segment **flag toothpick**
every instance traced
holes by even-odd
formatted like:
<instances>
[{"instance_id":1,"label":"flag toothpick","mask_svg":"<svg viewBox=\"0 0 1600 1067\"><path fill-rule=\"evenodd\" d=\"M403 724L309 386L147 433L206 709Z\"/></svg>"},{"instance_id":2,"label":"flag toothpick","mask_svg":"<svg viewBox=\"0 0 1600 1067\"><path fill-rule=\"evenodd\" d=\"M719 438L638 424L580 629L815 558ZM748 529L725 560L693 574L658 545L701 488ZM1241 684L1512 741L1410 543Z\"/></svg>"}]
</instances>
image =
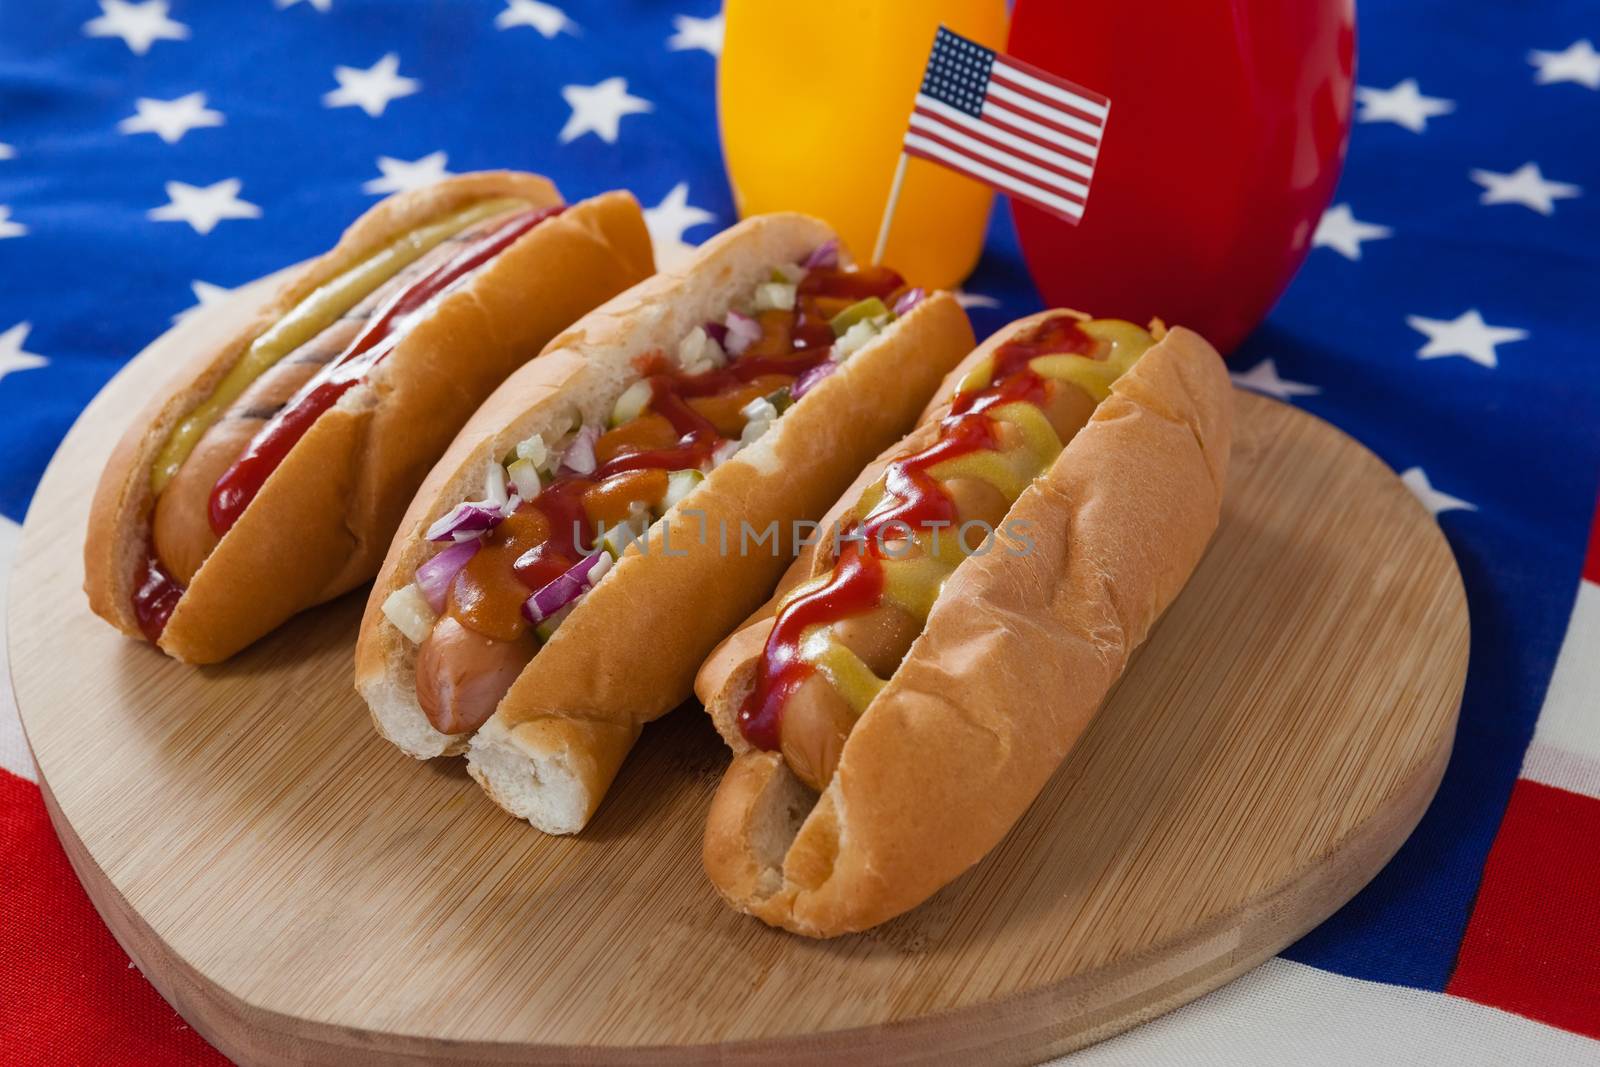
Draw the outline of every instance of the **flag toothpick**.
<instances>
[{"instance_id":1,"label":"flag toothpick","mask_svg":"<svg viewBox=\"0 0 1600 1067\"><path fill-rule=\"evenodd\" d=\"M1109 115L1110 99L1053 73L983 46L939 27L909 122L879 229L872 262L881 261L910 156L922 157L1075 224L1081 221Z\"/></svg>"}]
</instances>

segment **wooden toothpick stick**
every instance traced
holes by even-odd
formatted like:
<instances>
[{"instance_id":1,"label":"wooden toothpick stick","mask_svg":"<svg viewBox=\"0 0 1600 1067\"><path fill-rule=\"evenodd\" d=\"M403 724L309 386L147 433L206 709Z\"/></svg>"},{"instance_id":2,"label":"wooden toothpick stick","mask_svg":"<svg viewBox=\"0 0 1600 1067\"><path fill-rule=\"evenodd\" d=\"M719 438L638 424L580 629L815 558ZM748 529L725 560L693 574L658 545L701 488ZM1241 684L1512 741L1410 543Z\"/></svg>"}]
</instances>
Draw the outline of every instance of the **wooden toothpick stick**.
<instances>
[{"instance_id":1,"label":"wooden toothpick stick","mask_svg":"<svg viewBox=\"0 0 1600 1067\"><path fill-rule=\"evenodd\" d=\"M881 263L907 166L908 156L903 151L899 156L871 259L871 265L877 265Z\"/></svg>"}]
</instances>

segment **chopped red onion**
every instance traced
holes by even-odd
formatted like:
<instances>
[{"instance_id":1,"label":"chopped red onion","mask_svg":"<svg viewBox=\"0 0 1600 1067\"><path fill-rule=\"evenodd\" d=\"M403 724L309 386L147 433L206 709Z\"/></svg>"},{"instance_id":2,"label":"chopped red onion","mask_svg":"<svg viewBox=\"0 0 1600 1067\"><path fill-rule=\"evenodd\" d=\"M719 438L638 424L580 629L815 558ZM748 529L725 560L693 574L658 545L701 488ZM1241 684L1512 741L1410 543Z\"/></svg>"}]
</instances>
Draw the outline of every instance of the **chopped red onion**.
<instances>
[{"instance_id":1,"label":"chopped red onion","mask_svg":"<svg viewBox=\"0 0 1600 1067\"><path fill-rule=\"evenodd\" d=\"M720 346L726 348L726 342L729 328L723 323L709 321L703 324L703 328L707 335Z\"/></svg>"},{"instance_id":2,"label":"chopped red onion","mask_svg":"<svg viewBox=\"0 0 1600 1067\"><path fill-rule=\"evenodd\" d=\"M809 270L815 268L837 268L839 261L839 243L837 239L831 239L816 249L803 261L802 266Z\"/></svg>"},{"instance_id":3,"label":"chopped red onion","mask_svg":"<svg viewBox=\"0 0 1600 1067\"><path fill-rule=\"evenodd\" d=\"M830 359L824 361L802 373L796 380L791 389L791 399L797 401L820 381L833 373L839 368L840 364Z\"/></svg>"},{"instance_id":4,"label":"chopped red onion","mask_svg":"<svg viewBox=\"0 0 1600 1067\"><path fill-rule=\"evenodd\" d=\"M907 313L924 300L928 294L922 287L915 287L902 294L895 302L892 308L892 312L897 318Z\"/></svg>"},{"instance_id":5,"label":"chopped red onion","mask_svg":"<svg viewBox=\"0 0 1600 1067\"><path fill-rule=\"evenodd\" d=\"M761 338L761 329L755 318L731 309L726 316L725 339L718 340L730 356L739 356Z\"/></svg>"},{"instance_id":6,"label":"chopped red onion","mask_svg":"<svg viewBox=\"0 0 1600 1067\"><path fill-rule=\"evenodd\" d=\"M562 472L583 475L591 474L597 467L595 445L600 435L599 428L590 424L581 428L563 455L561 462Z\"/></svg>"},{"instance_id":7,"label":"chopped red onion","mask_svg":"<svg viewBox=\"0 0 1600 1067\"><path fill-rule=\"evenodd\" d=\"M455 576L476 553L482 544L478 539L452 544L441 550L418 567L415 574L415 581L432 610L440 615L445 609L449 588Z\"/></svg>"},{"instance_id":8,"label":"chopped red onion","mask_svg":"<svg viewBox=\"0 0 1600 1067\"><path fill-rule=\"evenodd\" d=\"M532 594L522 605L523 616L531 623L537 624L573 602L595 585L613 564L610 555L602 551L583 558L565 572Z\"/></svg>"},{"instance_id":9,"label":"chopped red onion","mask_svg":"<svg viewBox=\"0 0 1600 1067\"><path fill-rule=\"evenodd\" d=\"M497 525L504 516L501 508L488 502L468 501L457 505L453 510L429 527L425 535L428 540L437 542L450 541L460 542L470 540Z\"/></svg>"}]
</instances>

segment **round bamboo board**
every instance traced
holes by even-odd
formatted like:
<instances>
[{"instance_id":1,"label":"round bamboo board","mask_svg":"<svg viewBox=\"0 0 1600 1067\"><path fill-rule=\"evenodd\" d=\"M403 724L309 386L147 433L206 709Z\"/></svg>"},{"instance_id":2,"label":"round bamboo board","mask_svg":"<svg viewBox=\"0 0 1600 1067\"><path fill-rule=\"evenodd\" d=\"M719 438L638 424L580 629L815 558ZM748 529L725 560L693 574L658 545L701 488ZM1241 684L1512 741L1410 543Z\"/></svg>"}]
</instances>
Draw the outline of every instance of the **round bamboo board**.
<instances>
[{"instance_id":1,"label":"round bamboo board","mask_svg":"<svg viewBox=\"0 0 1600 1067\"><path fill-rule=\"evenodd\" d=\"M9 647L16 694L50 811L75 868L113 932L167 999L223 1052L248 1063L538 1062L820 1059L846 1052L866 1060L1035 1061L1116 1033L1200 995L1267 958L1323 919L1372 877L1414 826L1434 792L1450 749L1468 654L1467 614L1458 571L1437 526L1377 458L1329 425L1273 401L1240 393L1229 497L1216 543L1071 757L1006 841L978 866L914 912L867 934L819 944L775 931L725 908L704 878L697 858L704 813L727 754L696 706L650 726L590 828L573 839L546 838L493 807L452 759L417 764L377 738L349 679L360 593L305 615L226 665L191 670L117 634L89 613L81 588L83 527L92 486L128 415L237 309L207 309L161 339L125 369L79 419L41 482L26 524L10 598Z\"/></svg>"}]
</instances>

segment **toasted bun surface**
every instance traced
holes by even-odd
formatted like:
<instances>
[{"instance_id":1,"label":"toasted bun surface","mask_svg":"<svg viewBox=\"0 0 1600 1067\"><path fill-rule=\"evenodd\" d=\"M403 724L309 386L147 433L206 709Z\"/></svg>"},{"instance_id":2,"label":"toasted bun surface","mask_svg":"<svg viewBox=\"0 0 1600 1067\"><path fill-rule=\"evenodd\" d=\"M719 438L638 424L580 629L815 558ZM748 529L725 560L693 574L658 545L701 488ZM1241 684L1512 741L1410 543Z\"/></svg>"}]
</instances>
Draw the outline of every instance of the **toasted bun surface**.
<instances>
[{"instance_id":1,"label":"toasted bun surface","mask_svg":"<svg viewBox=\"0 0 1600 1067\"><path fill-rule=\"evenodd\" d=\"M650 244L639 208L629 194L612 193L575 205L532 229L437 304L431 316L411 328L370 377L315 423L266 482L253 502L196 573L161 637L160 648L177 658L202 664L226 658L305 608L338 595L370 578L417 483L478 403L513 370L580 314L651 272ZM217 350L201 353L134 422L113 453L93 500L85 551L86 590L93 610L131 636L141 637L131 603L148 544L151 462L176 423L206 397L257 336L319 286L401 234L471 203L495 197L518 197L540 207L561 203L552 184L534 175L494 172L466 175L387 199L361 217L332 251L294 272L273 300Z\"/></svg>"},{"instance_id":2,"label":"toasted bun surface","mask_svg":"<svg viewBox=\"0 0 1600 1067\"><path fill-rule=\"evenodd\" d=\"M468 768L496 802L548 832L572 832L586 824L642 726L688 697L695 670L708 651L764 597L791 557L790 522L816 518L863 463L911 425L944 375L972 345L971 329L953 296L935 294L854 355L776 422L771 431L711 473L687 500L652 527L648 553L631 547L532 660L471 744ZM413 756L459 752L469 739L432 730L415 698L415 649L383 615L381 605L435 549L420 536L432 520L478 490L486 463L526 437L578 414L597 422L637 374L634 359L653 350L673 351L687 331L722 314L779 263L797 261L834 235L823 223L797 214L751 218L703 245L695 255L599 308L552 344L549 353L508 380L461 434L412 505L369 601L358 646L357 681L381 732ZM779 536L741 553L737 544L742 522L758 532L775 523ZM722 552L718 530L729 531L730 549Z\"/></svg>"},{"instance_id":3,"label":"toasted bun surface","mask_svg":"<svg viewBox=\"0 0 1600 1067\"><path fill-rule=\"evenodd\" d=\"M966 560L954 571L906 660L853 727L834 776L820 796L804 788L777 753L754 750L738 731L733 717L754 683L755 665L771 625L772 604L714 654L697 678L697 690L736 753L712 803L704 840L704 867L732 906L798 933L822 938L865 929L912 908L982 858L1007 833L1067 755L1148 631L1182 588L1205 550L1219 518L1231 433L1231 387L1221 359L1199 335L1176 327L1144 355L1057 459L1018 499L1007 520L1026 523L1033 545L1025 555L998 549ZM985 345L947 381L934 414L940 414L962 372L1000 341L1046 316L1022 320ZM905 445L897 444L860 478L834 513L847 507ZM790 585L823 564L809 557L784 579Z\"/></svg>"}]
</instances>

